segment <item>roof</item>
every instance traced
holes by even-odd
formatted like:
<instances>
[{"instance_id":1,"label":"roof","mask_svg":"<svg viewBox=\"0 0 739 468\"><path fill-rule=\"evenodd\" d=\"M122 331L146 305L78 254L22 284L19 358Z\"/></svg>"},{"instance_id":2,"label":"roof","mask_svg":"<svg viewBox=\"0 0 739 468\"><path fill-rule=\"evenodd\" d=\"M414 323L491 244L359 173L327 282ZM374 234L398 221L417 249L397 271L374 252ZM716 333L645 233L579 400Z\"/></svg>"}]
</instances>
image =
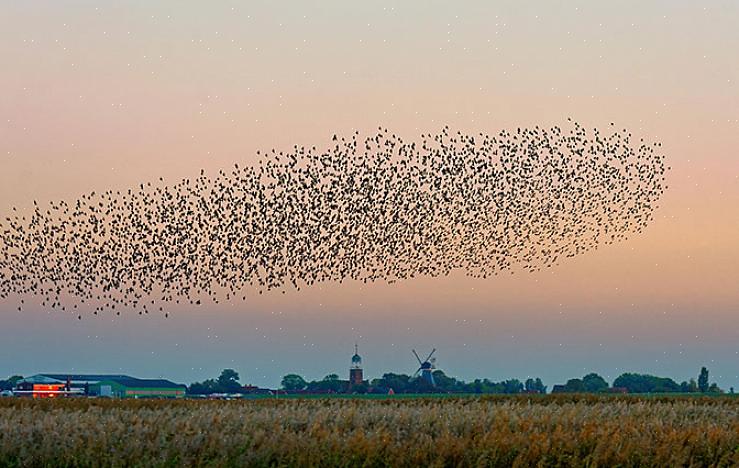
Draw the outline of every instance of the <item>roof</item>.
<instances>
[{"instance_id":1,"label":"roof","mask_svg":"<svg viewBox=\"0 0 739 468\"><path fill-rule=\"evenodd\" d=\"M43 376L52 379L65 382L68 380L82 382L96 382L104 380L121 379L129 379L134 377L119 374L115 375L101 374L38 374L39 376Z\"/></svg>"},{"instance_id":2,"label":"roof","mask_svg":"<svg viewBox=\"0 0 739 468\"><path fill-rule=\"evenodd\" d=\"M68 379L71 383L94 383L103 380L109 380L119 378L130 378L129 376L119 375L90 375L49 373L47 374L38 374L25 378L20 381L26 383L45 384L66 383Z\"/></svg>"},{"instance_id":3,"label":"roof","mask_svg":"<svg viewBox=\"0 0 739 468\"><path fill-rule=\"evenodd\" d=\"M93 384L105 381L114 382L126 387L141 388L181 388L185 386L163 379L141 379L125 375L93 374L86 375L82 374L38 374L22 380L22 382L46 384L55 383L66 383L68 379L72 383L88 383Z\"/></svg>"},{"instance_id":4,"label":"roof","mask_svg":"<svg viewBox=\"0 0 739 468\"><path fill-rule=\"evenodd\" d=\"M162 379L141 379L130 377L126 378L116 378L106 379L100 382L110 381L129 388L176 388L178 389L186 387L185 385L177 384L168 380Z\"/></svg>"}]
</instances>

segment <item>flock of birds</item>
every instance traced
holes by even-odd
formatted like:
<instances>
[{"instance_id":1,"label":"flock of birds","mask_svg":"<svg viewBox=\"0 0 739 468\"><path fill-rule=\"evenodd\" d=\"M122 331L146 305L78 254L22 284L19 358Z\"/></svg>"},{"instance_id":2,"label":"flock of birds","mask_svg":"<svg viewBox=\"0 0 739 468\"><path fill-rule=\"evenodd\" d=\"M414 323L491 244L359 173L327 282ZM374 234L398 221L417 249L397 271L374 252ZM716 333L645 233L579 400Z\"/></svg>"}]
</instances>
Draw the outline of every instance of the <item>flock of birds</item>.
<instances>
[{"instance_id":1,"label":"flock of birds","mask_svg":"<svg viewBox=\"0 0 739 468\"><path fill-rule=\"evenodd\" d=\"M631 134L624 130L602 135L574 123L568 132L559 127L519 129L494 135L451 133L447 127L438 135L421 135L421 142L407 142L383 129L362 141L356 133L348 138L335 137L327 151L295 146L292 151L264 153L256 166L234 168L209 178L202 170L198 177L167 186L161 180L122 191L92 192L72 202L61 201L42 207L35 201L33 212L23 216L17 212L0 221L0 298L19 297L19 311L32 296L47 308L83 313L168 312L168 305L242 299L250 292L306 287L322 281L396 281L420 275L437 276L459 269L474 277L486 277L519 268L531 272L555 265L562 260L623 239L647 226L664 190L666 168L657 143L632 145Z\"/></svg>"}]
</instances>

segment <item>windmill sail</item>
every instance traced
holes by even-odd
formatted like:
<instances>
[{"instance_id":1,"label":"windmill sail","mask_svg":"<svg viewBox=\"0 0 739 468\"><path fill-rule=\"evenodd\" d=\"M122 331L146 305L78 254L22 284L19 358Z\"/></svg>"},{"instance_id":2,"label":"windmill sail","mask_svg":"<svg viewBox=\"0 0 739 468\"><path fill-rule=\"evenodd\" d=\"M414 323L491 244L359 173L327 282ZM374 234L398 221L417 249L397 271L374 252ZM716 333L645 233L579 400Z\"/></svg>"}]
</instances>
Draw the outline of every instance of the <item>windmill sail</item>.
<instances>
[{"instance_id":1,"label":"windmill sail","mask_svg":"<svg viewBox=\"0 0 739 468\"><path fill-rule=\"evenodd\" d=\"M435 367L431 360L432 356L436 350L434 347L425 360L422 361L416 351L412 350L413 355L415 356L420 366L413 375L414 379L419 376L425 380L433 386L435 386L435 383L433 375L433 371Z\"/></svg>"}]
</instances>

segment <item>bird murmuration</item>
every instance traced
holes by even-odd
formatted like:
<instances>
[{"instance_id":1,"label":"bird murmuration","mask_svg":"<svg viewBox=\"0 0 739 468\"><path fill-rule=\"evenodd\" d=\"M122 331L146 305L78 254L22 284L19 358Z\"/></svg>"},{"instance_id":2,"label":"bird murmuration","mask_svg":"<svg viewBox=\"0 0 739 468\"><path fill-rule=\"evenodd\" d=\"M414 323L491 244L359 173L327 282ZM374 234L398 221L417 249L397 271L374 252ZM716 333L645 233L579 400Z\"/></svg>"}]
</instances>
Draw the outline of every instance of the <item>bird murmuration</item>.
<instances>
[{"instance_id":1,"label":"bird murmuration","mask_svg":"<svg viewBox=\"0 0 739 468\"><path fill-rule=\"evenodd\" d=\"M245 299L247 290L261 291L309 286L321 281L397 281L421 275L438 276L457 270L482 278L515 269L536 271L556 265L559 261L624 239L645 229L665 188L665 159L658 151L659 143L633 145L627 130L603 135L575 124L567 133L558 127L502 131L496 135L451 133L447 127L438 135L422 135L420 142L407 142L383 129L371 137L334 138L327 151L295 146L292 151L263 153L258 164L193 178L171 185L147 183L126 191L93 192L74 201L51 203L43 210L35 201L32 215L6 217L0 224L0 297L20 296L21 310L26 297L39 296L42 305L54 309L98 312L131 310L141 313L164 309L166 304Z\"/></svg>"}]
</instances>

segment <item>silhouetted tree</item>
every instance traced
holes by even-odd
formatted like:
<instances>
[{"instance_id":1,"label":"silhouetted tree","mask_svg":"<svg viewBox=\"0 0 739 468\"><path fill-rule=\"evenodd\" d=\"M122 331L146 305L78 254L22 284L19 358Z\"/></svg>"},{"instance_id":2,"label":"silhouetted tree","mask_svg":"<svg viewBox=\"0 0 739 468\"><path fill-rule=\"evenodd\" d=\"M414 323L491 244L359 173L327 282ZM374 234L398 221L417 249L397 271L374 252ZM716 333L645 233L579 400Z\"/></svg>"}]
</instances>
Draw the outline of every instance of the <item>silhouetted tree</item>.
<instances>
[{"instance_id":1,"label":"silhouetted tree","mask_svg":"<svg viewBox=\"0 0 739 468\"><path fill-rule=\"evenodd\" d=\"M215 393L220 393L219 386L217 381L213 379L208 379L202 382L195 382L190 385L187 390L188 394L201 395L209 395Z\"/></svg>"},{"instance_id":2,"label":"silhouetted tree","mask_svg":"<svg viewBox=\"0 0 739 468\"><path fill-rule=\"evenodd\" d=\"M644 374L624 373L614 380L613 387L622 387L627 389L629 393L661 393L678 392L681 390L681 386L671 379Z\"/></svg>"},{"instance_id":3,"label":"silhouetted tree","mask_svg":"<svg viewBox=\"0 0 739 468\"><path fill-rule=\"evenodd\" d=\"M503 382L502 381L504 389L503 393L510 394L515 394L523 392L525 386L517 379L510 379Z\"/></svg>"},{"instance_id":4,"label":"silhouetted tree","mask_svg":"<svg viewBox=\"0 0 739 468\"><path fill-rule=\"evenodd\" d=\"M689 388L688 386L689 392L693 393L698 392L698 386L697 381L693 378L692 377L689 381Z\"/></svg>"},{"instance_id":5,"label":"silhouetted tree","mask_svg":"<svg viewBox=\"0 0 739 468\"><path fill-rule=\"evenodd\" d=\"M362 394L366 394L368 390L367 384L364 383L360 384L354 385L350 388L353 393Z\"/></svg>"},{"instance_id":6,"label":"silhouetted tree","mask_svg":"<svg viewBox=\"0 0 739 468\"><path fill-rule=\"evenodd\" d=\"M281 384L283 388L287 391L297 391L302 390L306 388L307 384L303 377L296 374L288 374L283 377Z\"/></svg>"},{"instance_id":7,"label":"silhouetted tree","mask_svg":"<svg viewBox=\"0 0 739 468\"><path fill-rule=\"evenodd\" d=\"M706 367L702 367L698 379L698 385L699 389L702 393L706 393L709 389L709 372Z\"/></svg>"},{"instance_id":8,"label":"silhouetted tree","mask_svg":"<svg viewBox=\"0 0 739 468\"><path fill-rule=\"evenodd\" d=\"M238 382L239 378L239 374L235 370L231 369L224 369L219 377L217 381L218 385L218 389L220 393L236 393L242 390L242 385Z\"/></svg>"},{"instance_id":9,"label":"silhouetted tree","mask_svg":"<svg viewBox=\"0 0 739 468\"><path fill-rule=\"evenodd\" d=\"M8 390L12 390L17 384L17 382L23 379L23 377L19 375L15 375L10 377L6 380L0 380L0 391Z\"/></svg>"},{"instance_id":10,"label":"silhouetted tree","mask_svg":"<svg viewBox=\"0 0 739 468\"><path fill-rule=\"evenodd\" d=\"M221 373L218 379L208 379L202 382L195 382L190 385L187 390L188 394L203 395L208 395L216 393L240 393L243 389L242 385L238 382L239 378L239 374L234 369L224 369Z\"/></svg>"},{"instance_id":11,"label":"silhouetted tree","mask_svg":"<svg viewBox=\"0 0 739 468\"><path fill-rule=\"evenodd\" d=\"M325 389L334 392L338 392L342 390L344 386L343 382L339 378L337 374L329 374L323 378L322 382Z\"/></svg>"},{"instance_id":12,"label":"silhouetted tree","mask_svg":"<svg viewBox=\"0 0 739 468\"><path fill-rule=\"evenodd\" d=\"M586 392L600 392L606 390L608 387L608 382L604 378L599 375L595 373L591 373L584 376L582 380L583 385Z\"/></svg>"},{"instance_id":13,"label":"silhouetted tree","mask_svg":"<svg viewBox=\"0 0 739 468\"><path fill-rule=\"evenodd\" d=\"M686 393L693 393L698 391L698 387L695 379L691 378L689 381L685 381L681 382L680 387L680 391Z\"/></svg>"},{"instance_id":14,"label":"silhouetted tree","mask_svg":"<svg viewBox=\"0 0 739 468\"><path fill-rule=\"evenodd\" d=\"M386 391L392 388L395 393L403 393L407 391L409 386L410 376L405 374L385 373L381 379L379 379L379 387L383 388Z\"/></svg>"},{"instance_id":15,"label":"silhouetted tree","mask_svg":"<svg viewBox=\"0 0 739 468\"><path fill-rule=\"evenodd\" d=\"M308 382L306 389L311 392L327 392L338 393L345 390L348 385L348 381L341 381L337 374L329 374L321 380Z\"/></svg>"},{"instance_id":16,"label":"silhouetted tree","mask_svg":"<svg viewBox=\"0 0 739 468\"><path fill-rule=\"evenodd\" d=\"M537 377L534 384L534 388L540 392L538 393L545 394L547 391L547 386L543 384L542 380L541 379Z\"/></svg>"},{"instance_id":17,"label":"silhouetted tree","mask_svg":"<svg viewBox=\"0 0 739 468\"><path fill-rule=\"evenodd\" d=\"M433 393L438 391L436 387L430 383L427 379L419 376L411 380L410 380L406 391L410 393Z\"/></svg>"},{"instance_id":18,"label":"silhouetted tree","mask_svg":"<svg viewBox=\"0 0 739 468\"><path fill-rule=\"evenodd\" d=\"M584 392L585 388L583 383L581 379L574 378L576 379L569 379L564 386L564 392Z\"/></svg>"},{"instance_id":19,"label":"silhouetted tree","mask_svg":"<svg viewBox=\"0 0 739 468\"><path fill-rule=\"evenodd\" d=\"M452 392L459 391L459 382L455 378L451 377L445 375L443 371L439 370L434 370L433 375L437 390L443 392Z\"/></svg>"}]
</instances>

